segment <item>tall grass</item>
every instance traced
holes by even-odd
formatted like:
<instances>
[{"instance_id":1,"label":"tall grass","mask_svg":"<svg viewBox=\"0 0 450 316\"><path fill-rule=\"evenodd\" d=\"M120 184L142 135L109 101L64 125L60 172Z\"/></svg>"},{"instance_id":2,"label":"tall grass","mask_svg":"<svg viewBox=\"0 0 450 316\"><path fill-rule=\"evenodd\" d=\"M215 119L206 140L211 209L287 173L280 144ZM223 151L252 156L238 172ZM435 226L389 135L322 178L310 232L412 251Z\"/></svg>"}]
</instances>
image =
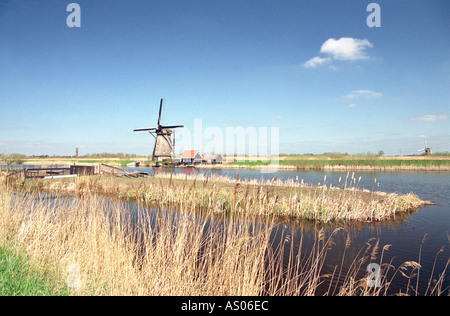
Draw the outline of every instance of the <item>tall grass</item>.
<instances>
[{"instance_id":1,"label":"tall grass","mask_svg":"<svg viewBox=\"0 0 450 316\"><path fill-rule=\"evenodd\" d=\"M46 271L35 271L30 265L26 257L11 250L8 246L0 245L0 296L45 296L50 295L54 296L67 295L69 294L67 287L63 285L59 286L52 278Z\"/></svg>"},{"instance_id":2,"label":"tall grass","mask_svg":"<svg viewBox=\"0 0 450 316\"><path fill-rule=\"evenodd\" d=\"M274 216L287 219L304 219L313 220L318 222L357 221L361 222L386 220L398 214L411 212L422 206L430 204L430 202L421 200L413 194L399 195L394 193L390 194L356 189L358 181L354 174L343 180L342 188L323 185L319 187L307 186L300 182L291 180L285 182L275 179L267 182L247 181L218 177L193 177L162 174L144 180L130 181L126 179L91 177L83 178L67 181L42 181L28 182L26 189L57 193L80 194L98 194L116 197L128 201L137 201L147 206L153 205L181 209L192 209L203 210L208 213L213 214L229 213L264 216Z\"/></svg>"},{"instance_id":3,"label":"tall grass","mask_svg":"<svg viewBox=\"0 0 450 316\"><path fill-rule=\"evenodd\" d=\"M379 288L374 289L367 286L364 265L376 257L379 245L367 247L354 261L350 270L335 269L336 273L323 276L322 271L328 252L334 245L334 237L339 229L327 235L323 230L316 231L314 245L309 249L303 249L303 243L297 244L293 242L294 236L284 235L279 242L274 242L275 224L274 217L268 216L257 219L247 213L231 213L220 221L196 215L194 204L186 203L180 211L171 211L156 209L152 211L142 208L130 210L123 204L87 192L81 197L39 195L14 191L1 185L0 196L0 245L9 244L19 253L25 253L35 269L49 271L59 283L68 285L72 294L81 295L298 295L315 295L324 282L329 280L330 286L324 295L385 295L390 280L384 278ZM434 285L427 294L441 294L442 288ZM344 282L333 282L344 277Z\"/></svg>"},{"instance_id":4,"label":"tall grass","mask_svg":"<svg viewBox=\"0 0 450 316\"><path fill-rule=\"evenodd\" d=\"M19 251L27 253L35 266L41 266L57 275L60 280L66 280L74 294L113 295L231 295L292 294L287 288L280 293L284 281L282 272L272 273L266 270L266 257L272 224L255 225L250 217L229 217L224 225L212 224L203 218L184 213L155 212L150 214L142 209L131 215L120 203L109 203L104 199L94 196L87 196L82 199L64 198L50 201L46 198L36 198L14 195L11 191L0 192L1 244L9 242ZM273 252L271 262L277 262L279 254ZM272 280L265 279L269 273ZM315 284L310 281L304 284Z\"/></svg>"},{"instance_id":5,"label":"tall grass","mask_svg":"<svg viewBox=\"0 0 450 316\"><path fill-rule=\"evenodd\" d=\"M402 171L419 171L423 170L446 171L450 171L450 160L444 156L438 157L433 156L431 157L426 156L422 157L403 157L399 158L395 157L361 156L351 156L339 155L323 156L294 155L290 156L282 157L277 161L278 168L285 169L314 170L359 170ZM262 167L266 165L270 165L271 161L237 161L231 164L237 167Z\"/></svg>"}]
</instances>

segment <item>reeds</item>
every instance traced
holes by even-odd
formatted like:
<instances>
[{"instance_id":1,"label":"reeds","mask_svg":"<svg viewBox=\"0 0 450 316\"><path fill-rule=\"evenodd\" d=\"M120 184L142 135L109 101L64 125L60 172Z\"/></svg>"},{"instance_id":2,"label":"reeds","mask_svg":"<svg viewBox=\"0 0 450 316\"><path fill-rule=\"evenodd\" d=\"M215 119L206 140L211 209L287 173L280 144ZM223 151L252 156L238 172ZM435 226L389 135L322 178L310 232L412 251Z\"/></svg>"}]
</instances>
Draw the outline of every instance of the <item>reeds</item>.
<instances>
[{"instance_id":1,"label":"reeds","mask_svg":"<svg viewBox=\"0 0 450 316\"><path fill-rule=\"evenodd\" d=\"M283 271L272 273L267 270L267 252L272 226L270 222L257 224L247 216L230 217L224 222L215 222L185 213L155 210L151 212L140 208L132 213L124 207L122 203L112 202L93 195L77 198L49 199L45 197L18 195L3 190L0 194L0 244L9 244L19 251L24 252L33 260L33 265L51 271L60 282L66 282L73 294L114 295L253 295L293 294L286 290L279 292L285 281ZM278 262L280 254L272 251L270 262ZM272 275L268 281L266 275Z\"/></svg>"},{"instance_id":2,"label":"reeds","mask_svg":"<svg viewBox=\"0 0 450 316\"><path fill-rule=\"evenodd\" d=\"M26 253L34 268L52 272L55 282L68 285L72 294L81 295L259 295L315 295L328 279L330 285L323 295L385 295L391 281L385 276L377 289L367 287L365 266L378 255L379 243L361 251L348 271L336 268L339 274L323 275L322 271L328 252L334 245L334 236L342 230L338 229L329 234L322 230L316 231L313 246L308 249L304 248L301 235L299 244L294 242L297 236L290 234L283 235L278 243L271 238L276 231L273 215L257 219L245 212L233 212L219 220L196 214L196 204L188 201L183 204L182 211L174 211L159 209L150 210L140 207L130 210L125 204L85 191L83 196L75 198L70 196L25 193L9 189L0 184L0 245L8 245L17 251ZM216 190L205 195L191 183L183 188L203 197L222 194ZM442 279L427 290L427 294L442 294ZM83 189L97 192L99 183L83 183ZM140 185L144 199L150 188L163 190L158 186L145 185ZM187 195L171 190L170 195L180 194L185 199ZM381 253L381 267L386 267L382 260L386 245ZM406 263L398 270L402 272L410 266ZM421 268L419 263L412 268ZM333 282L343 278L344 282ZM243 202L238 199L232 204Z\"/></svg>"},{"instance_id":3,"label":"reeds","mask_svg":"<svg viewBox=\"0 0 450 316\"><path fill-rule=\"evenodd\" d=\"M277 158L277 169L317 170L326 170L343 171L347 170L360 171L450 171L450 160L444 156L388 157L366 156L358 156L336 155L327 156L291 155ZM251 161L245 160L243 161L237 161L230 165L226 165L226 167L245 168L264 168L268 165L270 165L270 161Z\"/></svg>"},{"instance_id":4,"label":"reeds","mask_svg":"<svg viewBox=\"0 0 450 316\"><path fill-rule=\"evenodd\" d=\"M359 180L352 174L351 178L346 179L341 188L326 186L326 177L323 185L315 187L308 186L301 182L292 180L284 181L276 179L269 181L246 180L204 176L192 177L185 175L164 174L142 180L135 180L106 177L86 177L68 181L42 181L28 182L26 189L33 191L41 191L57 193L78 194L97 194L115 197L128 201L137 201L146 206L154 205L169 208L202 210L210 214L233 213L252 215L272 215L288 219L305 219L319 222L354 221L364 222L381 221L391 218L399 214L415 211L420 207L432 203L420 199L413 194L399 195L394 193L390 194L356 189Z\"/></svg>"}]
</instances>

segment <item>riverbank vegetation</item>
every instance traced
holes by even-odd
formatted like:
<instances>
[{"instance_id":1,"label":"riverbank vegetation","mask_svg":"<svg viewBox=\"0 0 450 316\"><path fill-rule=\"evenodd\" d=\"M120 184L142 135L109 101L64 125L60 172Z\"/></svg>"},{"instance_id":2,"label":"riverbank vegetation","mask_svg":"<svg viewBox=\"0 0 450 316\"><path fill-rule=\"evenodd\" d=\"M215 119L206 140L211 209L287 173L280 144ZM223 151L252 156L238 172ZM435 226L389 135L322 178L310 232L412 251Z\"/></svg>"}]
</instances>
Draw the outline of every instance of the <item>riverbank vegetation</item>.
<instances>
[{"instance_id":1,"label":"riverbank vegetation","mask_svg":"<svg viewBox=\"0 0 450 316\"><path fill-rule=\"evenodd\" d=\"M243 158L232 163L233 166L242 167L255 167L259 168L272 165L276 165L281 169L314 170L359 170L370 171L370 170L379 171L450 171L450 155L439 154L428 156L399 156L385 157L374 155L350 155L335 153L324 155L295 155L281 156L276 161L269 158L265 160L254 160Z\"/></svg>"},{"instance_id":2,"label":"riverbank vegetation","mask_svg":"<svg viewBox=\"0 0 450 316\"><path fill-rule=\"evenodd\" d=\"M256 157L240 156L224 157L224 163L219 165L202 165L202 167L219 168L264 168L268 166L273 165L280 169L307 170L322 170L379 171L450 171L450 155L447 153L438 153L427 156L423 155L409 156L381 156L373 154L364 154L352 155L337 153L329 153L318 155L309 154L297 155L280 155L275 161L269 157ZM20 163L39 165L61 165L82 164L98 164L102 163L120 167L124 167L128 164L135 161L140 161L142 166L148 167L154 164L149 157L139 157L134 154L122 154L124 153L112 154L104 153L102 154L96 154L80 157L50 157L46 156L40 157L21 157Z\"/></svg>"},{"instance_id":3,"label":"riverbank vegetation","mask_svg":"<svg viewBox=\"0 0 450 316\"><path fill-rule=\"evenodd\" d=\"M12 250L10 246L0 244L0 296L64 296L69 295L69 291L65 284L60 284L47 271L30 266L29 259L23 254Z\"/></svg>"},{"instance_id":4,"label":"riverbank vegetation","mask_svg":"<svg viewBox=\"0 0 450 316\"><path fill-rule=\"evenodd\" d=\"M131 202L138 202L146 206L154 206L181 209L186 208L201 210L210 214L241 214L263 216L275 216L281 219L292 220L304 219L319 222L362 222L383 221L402 214L412 212L423 206L432 204L432 202L422 200L413 194L400 195L356 189L359 180L354 173L347 173L346 179L340 179L341 187L326 186L326 177L321 186L304 185L303 181L283 181L276 179L265 181L233 179L218 176L208 177L200 175L192 176L160 173L154 177L133 179L101 176L80 177L75 179L35 180L27 180L23 188L27 191L77 195L94 194L117 198ZM375 178L374 189L377 184Z\"/></svg>"},{"instance_id":5,"label":"riverbank vegetation","mask_svg":"<svg viewBox=\"0 0 450 316\"><path fill-rule=\"evenodd\" d=\"M98 195L101 187L105 188L115 179L83 178L73 182L47 181L60 192L75 185L79 197L41 193L47 186L41 182L34 182L34 190L22 191L0 184L0 247L7 245L17 253L23 253L35 271L48 271L57 285L66 284L72 295L219 295L317 295L387 295L393 278L402 274L414 285L421 265L413 261L404 263L397 269L383 259L389 245L381 246L378 240L370 240L359 252L348 270L336 267L335 272L325 275L321 272L329 250L333 247L336 234L345 232L340 229L327 233L320 228L315 232L314 242L307 250L302 241L302 237L288 231L274 240L277 230L277 223L274 216L256 216L243 211L217 215L213 217L199 213L195 203L189 201L186 192L194 199L212 194L218 196L211 201L220 202L218 190L205 194L207 184L194 180L181 189L185 181L176 184L174 179L157 179L156 183L140 184L131 181L137 190L123 183L116 183L116 193L126 192L126 197L138 192L145 199L156 198L147 194L166 188L168 193L159 192L157 208L149 209L137 206L132 209L125 203ZM379 287L370 287L366 270L367 262L379 262L381 269ZM426 295L442 295L442 282L444 274L432 277ZM169 210L167 201L180 190L185 203L177 203L177 210ZM414 295L418 292L408 287L400 293ZM231 203L237 206L239 198ZM345 242L346 249L352 241ZM170 190L173 185L179 190ZM346 255L344 250L342 260Z\"/></svg>"}]
</instances>

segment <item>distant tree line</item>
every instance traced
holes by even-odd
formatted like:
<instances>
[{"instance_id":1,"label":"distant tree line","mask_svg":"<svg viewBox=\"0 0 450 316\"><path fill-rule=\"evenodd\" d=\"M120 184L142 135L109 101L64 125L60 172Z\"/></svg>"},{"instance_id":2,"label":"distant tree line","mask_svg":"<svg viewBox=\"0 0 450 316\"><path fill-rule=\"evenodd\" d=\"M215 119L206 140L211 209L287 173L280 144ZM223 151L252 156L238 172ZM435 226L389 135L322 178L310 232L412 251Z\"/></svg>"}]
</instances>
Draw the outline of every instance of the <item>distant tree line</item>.
<instances>
[{"instance_id":1,"label":"distant tree line","mask_svg":"<svg viewBox=\"0 0 450 316\"><path fill-rule=\"evenodd\" d=\"M79 155L78 158L116 158L125 159L132 158L141 157L144 155L140 155L125 153L109 153L103 152L105 153L96 153L90 154L88 153L84 155ZM76 156L74 155L30 155L32 156L28 156L28 158L73 158Z\"/></svg>"},{"instance_id":2,"label":"distant tree line","mask_svg":"<svg viewBox=\"0 0 450 316\"><path fill-rule=\"evenodd\" d=\"M9 166L9 165L14 164L23 164L26 158L27 158L26 155L21 154L17 153L12 153L10 154L0 154L0 162L3 162Z\"/></svg>"},{"instance_id":3,"label":"distant tree line","mask_svg":"<svg viewBox=\"0 0 450 316\"><path fill-rule=\"evenodd\" d=\"M355 156L370 157L381 157L385 155L385 153L383 150L379 150L378 153L366 152L353 154L337 152L325 152L321 154L306 153L302 154L288 154L282 153L278 156L316 156L314 157L324 156L332 158L342 158Z\"/></svg>"},{"instance_id":4,"label":"distant tree line","mask_svg":"<svg viewBox=\"0 0 450 316\"><path fill-rule=\"evenodd\" d=\"M113 158L126 159L131 158L142 157L135 154L133 154L118 152L120 153L98 153L90 154L88 153L81 157L88 158Z\"/></svg>"}]
</instances>

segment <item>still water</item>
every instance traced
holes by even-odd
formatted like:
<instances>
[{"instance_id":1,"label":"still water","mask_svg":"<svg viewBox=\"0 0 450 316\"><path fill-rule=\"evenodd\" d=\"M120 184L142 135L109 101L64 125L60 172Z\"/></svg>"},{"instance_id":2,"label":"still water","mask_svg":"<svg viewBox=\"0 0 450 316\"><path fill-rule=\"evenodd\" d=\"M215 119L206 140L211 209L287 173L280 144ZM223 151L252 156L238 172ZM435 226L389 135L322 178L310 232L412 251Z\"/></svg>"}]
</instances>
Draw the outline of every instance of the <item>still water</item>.
<instances>
[{"instance_id":1,"label":"still water","mask_svg":"<svg viewBox=\"0 0 450 316\"><path fill-rule=\"evenodd\" d=\"M424 207L410 215L406 215L381 223L372 223L340 225L319 225L309 222L298 222L290 224L281 223L276 232L281 236L292 235L293 242L299 244L302 237L302 248L308 247L308 242L312 244L316 231L322 229L329 235L339 227L344 229L335 234L333 239L336 244L329 252L323 273L333 273L336 266L341 264L347 233L351 239L351 247L347 249L343 266L350 266L361 250L367 247L367 242L373 238L371 246L379 239L380 250L377 260L379 260L381 249L384 245L391 245L384 254L383 263L389 262L397 268L406 261L417 261L423 266L420 272L418 291L421 296L426 293L430 278L437 279L443 272L450 257L450 172L355 172L355 178L360 179L356 184L357 188L373 191L396 192L402 194L411 192L423 199L433 201L435 205ZM343 187L346 178L352 176L345 172L303 171L278 171L274 173L262 173L258 170L250 169L220 169L178 168L174 169L128 168L130 170L152 173L157 172L180 173L192 175L196 174L225 176L235 178L239 175L241 180L246 179L270 180L276 177L282 180L302 181L314 185L323 184L326 175L325 185L336 187ZM392 292L404 291L408 281L401 277L396 277L390 288ZM450 269L446 270L444 277L443 288L450 287ZM449 295L449 288L442 294ZM416 279L414 279L414 289L416 289ZM360 275L364 275L365 271L361 271Z\"/></svg>"}]
</instances>

